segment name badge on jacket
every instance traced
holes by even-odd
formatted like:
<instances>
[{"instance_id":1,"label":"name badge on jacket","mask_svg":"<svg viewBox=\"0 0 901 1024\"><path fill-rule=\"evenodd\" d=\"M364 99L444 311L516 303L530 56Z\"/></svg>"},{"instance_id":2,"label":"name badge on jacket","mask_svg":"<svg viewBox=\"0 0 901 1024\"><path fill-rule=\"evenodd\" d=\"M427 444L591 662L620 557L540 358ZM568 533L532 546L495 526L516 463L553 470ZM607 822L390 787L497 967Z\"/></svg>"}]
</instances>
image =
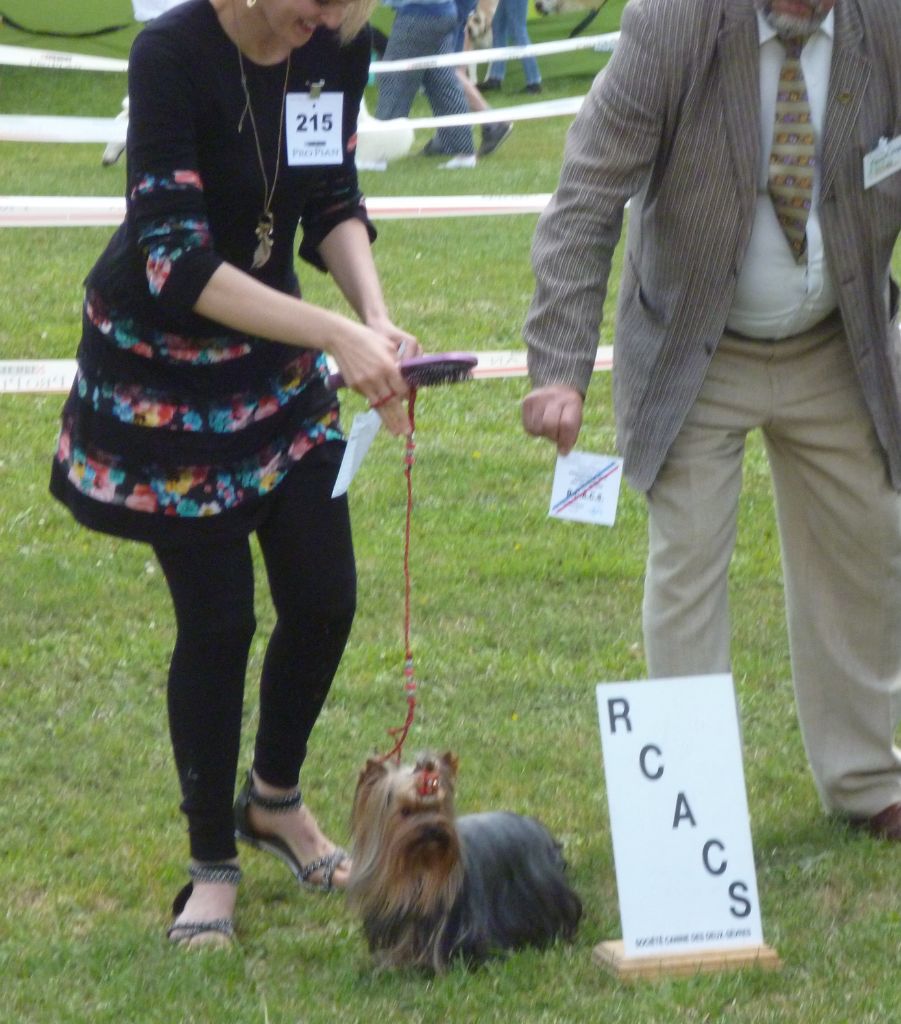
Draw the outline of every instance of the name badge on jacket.
<instances>
[{"instance_id":1,"label":"name badge on jacket","mask_svg":"<svg viewBox=\"0 0 901 1024\"><path fill-rule=\"evenodd\" d=\"M890 141L885 138L881 139L874 150L865 156L863 161L864 179L864 185L867 189L895 173L901 170L901 135Z\"/></svg>"}]
</instances>

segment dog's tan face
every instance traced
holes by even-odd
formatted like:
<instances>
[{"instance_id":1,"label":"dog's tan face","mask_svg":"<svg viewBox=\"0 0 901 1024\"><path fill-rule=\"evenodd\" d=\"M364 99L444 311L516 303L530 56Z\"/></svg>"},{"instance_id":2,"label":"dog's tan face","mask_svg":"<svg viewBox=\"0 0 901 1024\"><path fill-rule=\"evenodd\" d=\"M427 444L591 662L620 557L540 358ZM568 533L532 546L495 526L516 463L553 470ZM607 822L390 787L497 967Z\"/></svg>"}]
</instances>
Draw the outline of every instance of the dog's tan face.
<instances>
[{"instance_id":1,"label":"dog's tan face","mask_svg":"<svg viewBox=\"0 0 901 1024\"><path fill-rule=\"evenodd\" d=\"M394 901L426 903L450 882L459 869L460 851L454 820L454 788L458 764L457 758L449 752L439 756L431 753L420 754L412 765L391 765L370 759L360 774L353 804L352 825L354 851L351 890L354 886L354 874L361 885L364 877L379 879L377 887Z\"/></svg>"},{"instance_id":2,"label":"dog's tan face","mask_svg":"<svg viewBox=\"0 0 901 1024\"><path fill-rule=\"evenodd\" d=\"M476 49L482 49L491 47L493 42L492 23L498 0L478 0L475 8L468 17L466 23L466 32L471 48Z\"/></svg>"},{"instance_id":3,"label":"dog's tan face","mask_svg":"<svg viewBox=\"0 0 901 1024\"><path fill-rule=\"evenodd\" d=\"M419 754L412 765L398 765L372 759L367 762L359 777L352 810L352 830L355 837L365 834L376 822L394 819L394 828L413 827L427 816L442 815L452 820L454 815L454 789L459 760L449 751L440 756L427 752Z\"/></svg>"}]
</instances>

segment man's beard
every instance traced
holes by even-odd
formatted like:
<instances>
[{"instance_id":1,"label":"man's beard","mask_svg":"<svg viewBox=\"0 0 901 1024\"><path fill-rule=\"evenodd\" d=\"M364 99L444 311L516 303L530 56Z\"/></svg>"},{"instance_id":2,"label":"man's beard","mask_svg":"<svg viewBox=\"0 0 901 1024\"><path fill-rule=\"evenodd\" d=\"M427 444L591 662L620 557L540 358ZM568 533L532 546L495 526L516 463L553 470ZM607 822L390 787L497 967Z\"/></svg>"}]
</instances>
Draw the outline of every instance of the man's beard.
<instances>
[{"instance_id":1,"label":"man's beard","mask_svg":"<svg viewBox=\"0 0 901 1024\"><path fill-rule=\"evenodd\" d=\"M763 15L768 25L776 31L780 38L790 38L805 37L813 34L823 22L834 5L828 0L817 0L808 16L800 16L772 12L773 0L755 0L756 5Z\"/></svg>"}]
</instances>

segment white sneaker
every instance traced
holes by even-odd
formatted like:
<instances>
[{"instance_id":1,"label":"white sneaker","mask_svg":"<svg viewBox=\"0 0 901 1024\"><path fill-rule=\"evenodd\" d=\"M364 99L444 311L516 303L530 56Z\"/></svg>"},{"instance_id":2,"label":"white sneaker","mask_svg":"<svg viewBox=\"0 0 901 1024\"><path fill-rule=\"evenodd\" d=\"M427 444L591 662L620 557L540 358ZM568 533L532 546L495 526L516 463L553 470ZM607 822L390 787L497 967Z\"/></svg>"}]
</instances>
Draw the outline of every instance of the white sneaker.
<instances>
[{"instance_id":1,"label":"white sneaker","mask_svg":"<svg viewBox=\"0 0 901 1024\"><path fill-rule=\"evenodd\" d=\"M106 147L102 155L101 162L103 166L111 166L116 163L126 148L125 142L109 142ZM129 104L129 100L127 96L123 99L120 112L115 119L117 121L123 121L127 122L128 118Z\"/></svg>"},{"instance_id":2,"label":"white sneaker","mask_svg":"<svg viewBox=\"0 0 901 1024\"><path fill-rule=\"evenodd\" d=\"M476 154L462 154L454 157L445 163L440 165L440 169L470 169L476 167L477 159Z\"/></svg>"},{"instance_id":3,"label":"white sneaker","mask_svg":"<svg viewBox=\"0 0 901 1024\"><path fill-rule=\"evenodd\" d=\"M112 166L118 161L125 149L125 143L112 142L108 143L102 155L101 162L103 166Z\"/></svg>"}]
</instances>

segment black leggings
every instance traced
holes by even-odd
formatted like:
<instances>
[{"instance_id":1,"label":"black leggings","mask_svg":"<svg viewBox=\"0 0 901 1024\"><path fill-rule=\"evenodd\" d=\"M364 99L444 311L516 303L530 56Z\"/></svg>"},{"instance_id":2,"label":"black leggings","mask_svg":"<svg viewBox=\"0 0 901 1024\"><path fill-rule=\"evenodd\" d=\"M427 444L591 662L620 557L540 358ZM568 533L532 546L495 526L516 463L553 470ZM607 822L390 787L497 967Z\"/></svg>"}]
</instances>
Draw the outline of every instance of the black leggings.
<instances>
[{"instance_id":1,"label":"black leggings","mask_svg":"<svg viewBox=\"0 0 901 1024\"><path fill-rule=\"evenodd\" d=\"M272 497L265 521L257 529L277 620L266 651L260 683L260 712L253 765L263 781L285 789L297 785L308 741L344 651L355 611L356 575L346 497L330 498L344 445L327 444L310 452L293 468ZM248 537L223 542L153 545L174 601L177 635L169 671L168 704L170 730L183 798L181 808L188 818L191 856L199 860L221 860L236 856L232 811L239 753L244 685L250 644L255 630L253 565Z\"/></svg>"}]
</instances>

